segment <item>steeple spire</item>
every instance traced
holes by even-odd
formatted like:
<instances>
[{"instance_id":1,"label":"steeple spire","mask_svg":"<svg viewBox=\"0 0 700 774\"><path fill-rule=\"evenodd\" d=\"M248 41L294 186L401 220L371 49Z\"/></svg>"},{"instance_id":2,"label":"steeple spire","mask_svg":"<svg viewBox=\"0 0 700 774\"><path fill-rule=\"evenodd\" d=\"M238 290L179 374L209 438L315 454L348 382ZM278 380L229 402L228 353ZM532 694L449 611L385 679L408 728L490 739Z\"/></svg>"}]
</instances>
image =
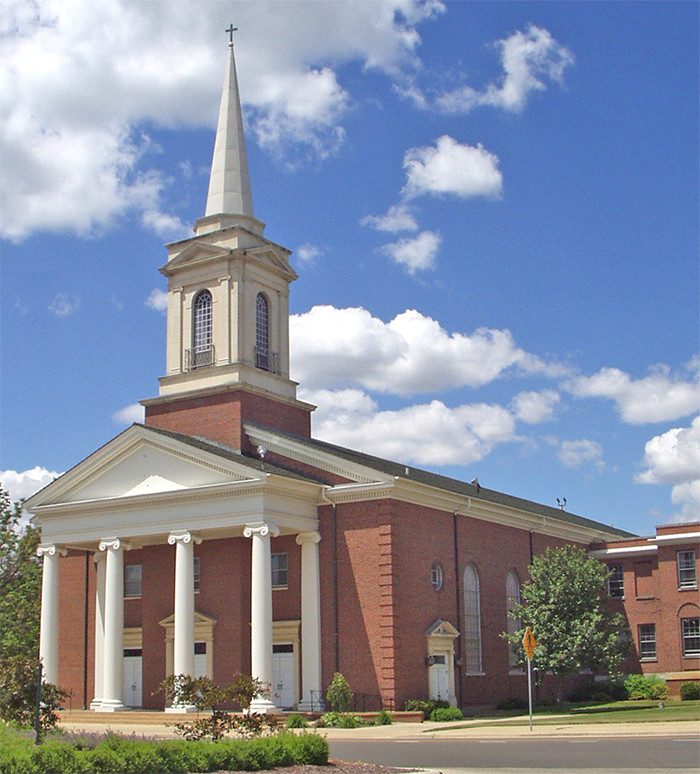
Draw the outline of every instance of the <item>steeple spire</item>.
<instances>
[{"instance_id":1,"label":"steeple spire","mask_svg":"<svg viewBox=\"0 0 700 774\"><path fill-rule=\"evenodd\" d=\"M195 225L196 234L209 232L235 224L240 224L243 218L249 225L260 224L254 217L251 187L248 166L233 43L233 32L235 28L231 27L225 31L230 34L229 53L220 106L205 214Z\"/></svg>"}]
</instances>

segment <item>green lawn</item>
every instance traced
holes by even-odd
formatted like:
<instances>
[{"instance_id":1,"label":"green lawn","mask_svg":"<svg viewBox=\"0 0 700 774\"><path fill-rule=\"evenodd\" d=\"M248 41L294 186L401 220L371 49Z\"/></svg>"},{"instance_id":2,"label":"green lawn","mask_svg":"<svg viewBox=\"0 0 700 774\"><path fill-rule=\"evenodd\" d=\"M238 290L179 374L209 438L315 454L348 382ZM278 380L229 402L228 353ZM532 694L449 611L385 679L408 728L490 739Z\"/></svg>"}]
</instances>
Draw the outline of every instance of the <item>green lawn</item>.
<instances>
[{"instance_id":1,"label":"green lawn","mask_svg":"<svg viewBox=\"0 0 700 774\"><path fill-rule=\"evenodd\" d=\"M621 723L671 721L700 721L700 701L664 701L662 706L656 701L622 701L599 705L585 705L567 706L561 709L551 708L540 708L538 714L533 715L533 723L539 726L543 725ZM498 726L520 726L529 724L529 715L525 712L515 717L510 713L502 715L511 719L496 721ZM463 724L452 724L436 730L446 730L458 728L472 728L494 725L497 716L493 715L491 720L475 721L467 726Z\"/></svg>"}]
</instances>

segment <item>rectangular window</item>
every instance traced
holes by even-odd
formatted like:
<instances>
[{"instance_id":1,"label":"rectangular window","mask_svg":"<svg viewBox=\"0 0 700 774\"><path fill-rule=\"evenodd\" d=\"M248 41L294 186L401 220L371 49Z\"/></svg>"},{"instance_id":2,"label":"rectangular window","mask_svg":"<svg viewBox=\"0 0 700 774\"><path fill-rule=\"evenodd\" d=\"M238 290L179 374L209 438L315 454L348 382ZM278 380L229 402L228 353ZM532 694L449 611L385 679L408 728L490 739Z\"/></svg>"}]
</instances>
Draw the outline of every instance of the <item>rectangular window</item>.
<instances>
[{"instance_id":1,"label":"rectangular window","mask_svg":"<svg viewBox=\"0 0 700 774\"><path fill-rule=\"evenodd\" d=\"M608 578L608 593L611 598L624 598L624 578L623 565L621 564L608 565L608 568L610 574Z\"/></svg>"},{"instance_id":2,"label":"rectangular window","mask_svg":"<svg viewBox=\"0 0 700 774\"><path fill-rule=\"evenodd\" d=\"M288 555L285 551L284 553L274 553L271 555L272 565L272 588L288 588Z\"/></svg>"},{"instance_id":3,"label":"rectangular window","mask_svg":"<svg viewBox=\"0 0 700 774\"><path fill-rule=\"evenodd\" d=\"M200 591L200 557L194 557L194 592L197 593Z\"/></svg>"},{"instance_id":4,"label":"rectangular window","mask_svg":"<svg viewBox=\"0 0 700 774\"><path fill-rule=\"evenodd\" d=\"M657 655L656 642L655 624L639 624L638 630L639 656L640 660L647 660L656 659Z\"/></svg>"},{"instance_id":5,"label":"rectangular window","mask_svg":"<svg viewBox=\"0 0 700 774\"><path fill-rule=\"evenodd\" d=\"M694 617L681 619L681 624L683 651L683 656L688 657L700 657L700 617Z\"/></svg>"},{"instance_id":6,"label":"rectangular window","mask_svg":"<svg viewBox=\"0 0 700 774\"><path fill-rule=\"evenodd\" d=\"M695 561L695 550L681 550L677 552L677 559L678 581L679 588L697 588L697 579Z\"/></svg>"},{"instance_id":7,"label":"rectangular window","mask_svg":"<svg viewBox=\"0 0 700 774\"><path fill-rule=\"evenodd\" d=\"M133 564L124 566L124 598L134 598L141 597L142 591L142 565L138 564Z\"/></svg>"}]
</instances>

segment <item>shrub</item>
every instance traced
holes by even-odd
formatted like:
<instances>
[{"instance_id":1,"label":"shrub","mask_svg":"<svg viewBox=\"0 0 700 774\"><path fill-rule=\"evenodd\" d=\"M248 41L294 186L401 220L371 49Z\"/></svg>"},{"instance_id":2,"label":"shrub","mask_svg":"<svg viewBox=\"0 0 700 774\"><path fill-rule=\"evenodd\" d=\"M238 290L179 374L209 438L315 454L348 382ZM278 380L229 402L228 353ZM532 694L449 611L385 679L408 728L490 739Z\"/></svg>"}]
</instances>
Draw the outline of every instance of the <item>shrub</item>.
<instances>
[{"instance_id":1,"label":"shrub","mask_svg":"<svg viewBox=\"0 0 700 774\"><path fill-rule=\"evenodd\" d=\"M317 727L335 727L339 726L341 719L341 714L335 711L330 711L325 713L318 719L317 723Z\"/></svg>"},{"instance_id":2,"label":"shrub","mask_svg":"<svg viewBox=\"0 0 700 774\"><path fill-rule=\"evenodd\" d=\"M496 705L496 709L501 710L520 710L527 709L529 706L528 701L517 698L509 698L499 701Z\"/></svg>"},{"instance_id":3,"label":"shrub","mask_svg":"<svg viewBox=\"0 0 700 774\"><path fill-rule=\"evenodd\" d=\"M341 673L336 672L327 691L326 697L331 709L340 712L346 712L350 710L354 695L345 677Z\"/></svg>"},{"instance_id":4,"label":"shrub","mask_svg":"<svg viewBox=\"0 0 700 774\"><path fill-rule=\"evenodd\" d=\"M389 712L382 708L379 712L375 720L375 725L391 725L393 722L393 717Z\"/></svg>"},{"instance_id":5,"label":"shrub","mask_svg":"<svg viewBox=\"0 0 700 774\"><path fill-rule=\"evenodd\" d=\"M287 717L286 723L286 727L290 729L306 728L308 724L303 716L299 714L292 714Z\"/></svg>"},{"instance_id":6,"label":"shrub","mask_svg":"<svg viewBox=\"0 0 700 774\"><path fill-rule=\"evenodd\" d=\"M419 711L423 713L424 720L429 719L431 711L435 708L433 701L410 699L405 701L405 710L408 711L415 712Z\"/></svg>"},{"instance_id":7,"label":"shrub","mask_svg":"<svg viewBox=\"0 0 700 774\"><path fill-rule=\"evenodd\" d=\"M356 728L363 725L361 718L356 715L352 714L343 714L340 720L339 727L342 728L349 729Z\"/></svg>"},{"instance_id":8,"label":"shrub","mask_svg":"<svg viewBox=\"0 0 700 774\"><path fill-rule=\"evenodd\" d=\"M624 684L628 694L628 698L632 700L659 700L667 698L668 692L665 681L653 675L633 674L626 679Z\"/></svg>"},{"instance_id":9,"label":"shrub","mask_svg":"<svg viewBox=\"0 0 700 774\"><path fill-rule=\"evenodd\" d=\"M31 727L34 723L37 695L37 679L39 664L38 658L18 655L4 658L0 664L0 719L24 727ZM45 732L55 727L58 721L58 712L67 694L52 683L43 682L41 692L40 717L40 731Z\"/></svg>"},{"instance_id":10,"label":"shrub","mask_svg":"<svg viewBox=\"0 0 700 774\"><path fill-rule=\"evenodd\" d=\"M460 708L447 706L449 707L437 707L433 709L430 715L430 720L438 722L446 722L463 719L463 714Z\"/></svg>"},{"instance_id":11,"label":"shrub","mask_svg":"<svg viewBox=\"0 0 700 774\"><path fill-rule=\"evenodd\" d=\"M680 688L680 699L686 701L700 699L700 682L689 681L691 682L684 682Z\"/></svg>"}]
</instances>

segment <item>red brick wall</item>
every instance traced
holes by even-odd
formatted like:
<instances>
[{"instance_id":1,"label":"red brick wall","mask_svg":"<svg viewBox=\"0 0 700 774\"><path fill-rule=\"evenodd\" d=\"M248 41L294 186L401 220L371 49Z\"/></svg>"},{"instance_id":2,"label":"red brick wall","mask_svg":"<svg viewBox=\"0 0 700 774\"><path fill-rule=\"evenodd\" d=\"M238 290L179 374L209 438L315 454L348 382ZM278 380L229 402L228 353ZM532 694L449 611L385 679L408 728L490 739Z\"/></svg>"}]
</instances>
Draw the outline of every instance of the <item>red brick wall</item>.
<instances>
[{"instance_id":1,"label":"red brick wall","mask_svg":"<svg viewBox=\"0 0 700 774\"><path fill-rule=\"evenodd\" d=\"M310 412L302 407L293 405L241 389L234 389L224 392L212 393L204 396L184 398L174 398L166 403L146 406L145 424L188 435L197 435L249 453L254 451L242 429L242 422L249 421L307 437L310 437Z\"/></svg>"}]
</instances>

